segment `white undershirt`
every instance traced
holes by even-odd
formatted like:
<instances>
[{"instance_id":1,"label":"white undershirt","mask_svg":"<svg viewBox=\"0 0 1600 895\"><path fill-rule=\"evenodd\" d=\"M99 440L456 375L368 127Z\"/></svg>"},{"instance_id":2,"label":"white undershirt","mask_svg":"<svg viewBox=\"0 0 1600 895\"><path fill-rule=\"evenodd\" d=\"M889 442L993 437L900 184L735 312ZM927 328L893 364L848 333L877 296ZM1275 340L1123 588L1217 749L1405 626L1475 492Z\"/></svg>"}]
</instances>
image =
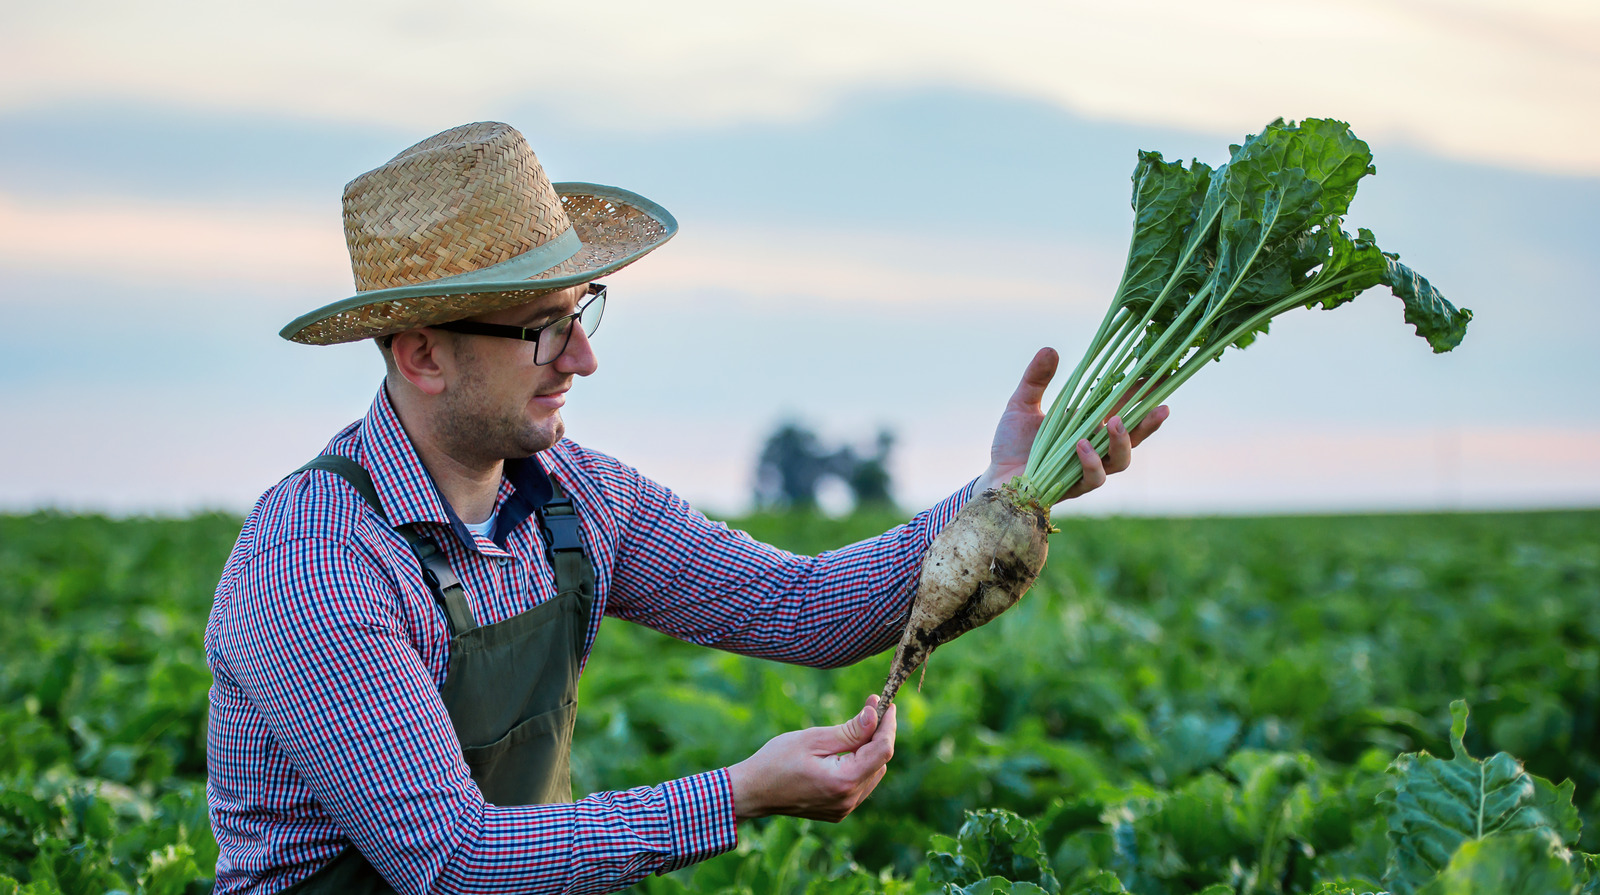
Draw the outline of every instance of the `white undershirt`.
<instances>
[{"instance_id":1,"label":"white undershirt","mask_svg":"<svg viewBox=\"0 0 1600 895\"><path fill-rule=\"evenodd\" d=\"M467 529L477 535L482 537L487 540L492 540L491 533L495 524L497 516L497 512L492 514L488 519L481 523L463 523Z\"/></svg>"}]
</instances>

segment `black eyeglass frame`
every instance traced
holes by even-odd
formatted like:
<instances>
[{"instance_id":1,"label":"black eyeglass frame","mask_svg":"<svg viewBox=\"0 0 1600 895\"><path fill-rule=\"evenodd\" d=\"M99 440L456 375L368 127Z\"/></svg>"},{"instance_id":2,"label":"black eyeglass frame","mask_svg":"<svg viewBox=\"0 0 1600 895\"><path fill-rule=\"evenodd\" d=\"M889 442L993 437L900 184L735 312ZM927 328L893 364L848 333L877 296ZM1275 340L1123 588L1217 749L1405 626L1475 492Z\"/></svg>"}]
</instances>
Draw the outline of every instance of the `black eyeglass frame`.
<instances>
[{"instance_id":1,"label":"black eyeglass frame","mask_svg":"<svg viewBox=\"0 0 1600 895\"><path fill-rule=\"evenodd\" d=\"M599 283L590 283L586 293L589 297L572 314L568 314L537 327L529 328L464 320L429 325L431 328L458 333L516 339L535 343L537 352L538 339L544 330L568 322L579 325L582 316L596 301L600 301L602 318L607 287ZM535 365L548 365L563 355L570 341L573 326L569 325L561 346L547 360L539 360L536 353ZM585 327L586 336L591 336L600 328L597 320L592 331Z\"/></svg>"}]
</instances>

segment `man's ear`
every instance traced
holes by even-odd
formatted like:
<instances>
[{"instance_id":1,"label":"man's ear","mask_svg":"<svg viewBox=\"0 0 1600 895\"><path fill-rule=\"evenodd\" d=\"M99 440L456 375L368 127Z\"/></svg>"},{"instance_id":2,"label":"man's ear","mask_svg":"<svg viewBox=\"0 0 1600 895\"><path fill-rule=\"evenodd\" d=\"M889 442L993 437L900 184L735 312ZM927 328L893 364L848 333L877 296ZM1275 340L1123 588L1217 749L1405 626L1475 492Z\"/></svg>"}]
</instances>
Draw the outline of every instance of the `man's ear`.
<instances>
[{"instance_id":1,"label":"man's ear","mask_svg":"<svg viewBox=\"0 0 1600 895\"><path fill-rule=\"evenodd\" d=\"M445 390L447 377L454 373L453 345L445 332L429 329L418 329L395 334L389 350L396 370L415 388L427 395L439 395Z\"/></svg>"}]
</instances>

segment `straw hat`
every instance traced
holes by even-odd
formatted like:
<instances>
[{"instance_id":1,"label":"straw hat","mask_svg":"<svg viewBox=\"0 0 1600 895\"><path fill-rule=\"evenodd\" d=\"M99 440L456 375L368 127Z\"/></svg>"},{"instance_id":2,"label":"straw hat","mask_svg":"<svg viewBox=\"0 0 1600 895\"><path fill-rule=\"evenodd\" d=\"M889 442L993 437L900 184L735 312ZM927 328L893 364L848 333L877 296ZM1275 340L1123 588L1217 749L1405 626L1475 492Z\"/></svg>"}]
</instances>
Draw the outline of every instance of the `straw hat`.
<instances>
[{"instance_id":1,"label":"straw hat","mask_svg":"<svg viewBox=\"0 0 1600 895\"><path fill-rule=\"evenodd\" d=\"M384 165L351 181L343 190L344 225L358 294L301 316L280 330L285 339L310 344L334 344L381 336L523 304L540 295L587 282L631 264L675 235L678 223L666 210L641 196L618 188L586 183L551 183L520 132L501 122L481 122L450 129L410 147Z\"/></svg>"}]
</instances>

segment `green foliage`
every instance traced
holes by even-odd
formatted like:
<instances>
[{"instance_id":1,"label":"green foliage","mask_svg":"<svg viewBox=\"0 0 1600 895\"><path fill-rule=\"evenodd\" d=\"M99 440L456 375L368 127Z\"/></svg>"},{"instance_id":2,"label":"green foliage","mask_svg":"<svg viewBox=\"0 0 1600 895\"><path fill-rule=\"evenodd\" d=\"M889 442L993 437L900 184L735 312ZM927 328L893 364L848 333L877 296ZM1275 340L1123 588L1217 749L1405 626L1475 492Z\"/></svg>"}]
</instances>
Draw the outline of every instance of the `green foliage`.
<instances>
[{"instance_id":1,"label":"green foliage","mask_svg":"<svg viewBox=\"0 0 1600 895\"><path fill-rule=\"evenodd\" d=\"M10 877L25 892L99 893L112 890L179 894L192 885L207 886L218 852L209 825L203 788L206 707L210 679L199 638L223 561L238 532L238 519L216 515L180 520L120 520L47 514L0 518L0 611L8 621L0 632L0 750L0 893Z\"/></svg>"},{"instance_id":2,"label":"green foliage","mask_svg":"<svg viewBox=\"0 0 1600 895\"><path fill-rule=\"evenodd\" d=\"M1521 763L1503 751L1486 760L1472 759L1464 744L1469 709L1462 700L1451 704L1454 757L1446 761L1424 753L1402 755L1392 764L1393 788L1379 797L1387 807L1392 846L1384 881L1399 895L1411 895L1462 854L1463 846L1499 835L1513 834L1542 843L1543 852L1559 854L1563 867L1570 856L1565 849L1578 841L1582 825L1572 799L1574 787L1570 780L1558 788L1545 779L1528 774ZM1483 854L1509 854L1510 845L1497 845ZM1477 879L1481 871L1460 871L1461 879ZM1490 858L1473 858L1471 866L1478 867ZM1530 846L1517 845L1516 854L1524 854Z\"/></svg>"},{"instance_id":3,"label":"green foliage","mask_svg":"<svg viewBox=\"0 0 1600 895\"><path fill-rule=\"evenodd\" d=\"M736 851L638 885L640 893L930 894L945 891L1243 895L1250 893L1376 894L1391 858L1390 811L1424 791L1409 782L1460 760L1501 768L1474 755L1514 754L1534 793L1518 805L1544 818L1564 851L1542 853L1506 832L1465 840L1419 872L1416 887L1480 885L1495 872L1600 895L1592 853L1600 846L1600 512L1270 519L1058 519L1049 566L1031 594L982 632L939 649L922 690L902 693L897 757L876 793L841 825L776 818L743 826ZM207 675L200 640L217 574L237 532L237 519L124 520L44 514L0 519L0 701L0 892L198 892L217 860L202 789ZM737 762L782 730L840 721L881 685L887 655L832 672L790 667L709 651L608 620L584 676L573 769L578 792L643 785ZM756 537L809 553L832 549L904 521L880 512L841 519L773 513L737 521ZM1474 724L1451 731L1447 705L1469 700ZM965 861L974 871L938 881L934 866ZM1564 855L1571 885L1547 859Z\"/></svg>"},{"instance_id":4,"label":"green foliage","mask_svg":"<svg viewBox=\"0 0 1600 895\"><path fill-rule=\"evenodd\" d=\"M1567 895L1577 891L1571 866L1547 836L1536 832L1496 833L1463 843L1451 857L1448 864L1438 876L1418 891L1420 895Z\"/></svg>"},{"instance_id":5,"label":"green foliage","mask_svg":"<svg viewBox=\"0 0 1600 895\"><path fill-rule=\"evenodd\" d=\"M1036 828L1030 821L1002 809L985 809L969 813L956 838L935 835L930 842L928 859L934 881L958 886L974 884L992 876L1032 884L1052 895L1060 892L1060 886L1048 862Z\"/></svg>"},{"instance_id":6,"label":"green foliage","mask_svg":"<svg viewBox=\"0 0 1600 895\"><path fill-rule=\"evenodd\" d=\"M1052 892L1032 883L1008 880L1001 877L988 877L966 886L959 886L955 884L947 884L941 892L945 895L1046 895Z\"/></svg>"},{"instance_id":7,"label":"green foliage","mask_svg":"<svg viewBox=\"0 0 1600 895\"><path fill-rule=\"evenodd\" d=\"M1109 871L1099 871L1083 881L1072 889L1071 895L1125 895L1128 891L1116 874Z\"/></svg>"},{"instance_id":8,"label":"green foliage","mask_svg":"<svg viewBox=\"0 0 1600 895\"><path fill-rule=\"evenodd\" d=\"M1311 891L1310 895L1380 895L1369 890L1359 889L1342 883L1334 882L1323 882Z\"/></svg>"},{"instance_id":9,"label":"green foliage","mask_svg":"<svg viewBox=\"0 0 1600 895\"><path fill-rule=\"evenodd\" d=\"M776 895L865 895L882 892L911 894L910 884L887 875L869 873L852 859L840 841L828 842L816 836L812 822L777 817L760 826L744 830L735 853L662 877L649 879L634 888L649 895L677 895L684 892L699 895L743 895L747 893L772 893Z\"/></svg>"}]
</instances>

